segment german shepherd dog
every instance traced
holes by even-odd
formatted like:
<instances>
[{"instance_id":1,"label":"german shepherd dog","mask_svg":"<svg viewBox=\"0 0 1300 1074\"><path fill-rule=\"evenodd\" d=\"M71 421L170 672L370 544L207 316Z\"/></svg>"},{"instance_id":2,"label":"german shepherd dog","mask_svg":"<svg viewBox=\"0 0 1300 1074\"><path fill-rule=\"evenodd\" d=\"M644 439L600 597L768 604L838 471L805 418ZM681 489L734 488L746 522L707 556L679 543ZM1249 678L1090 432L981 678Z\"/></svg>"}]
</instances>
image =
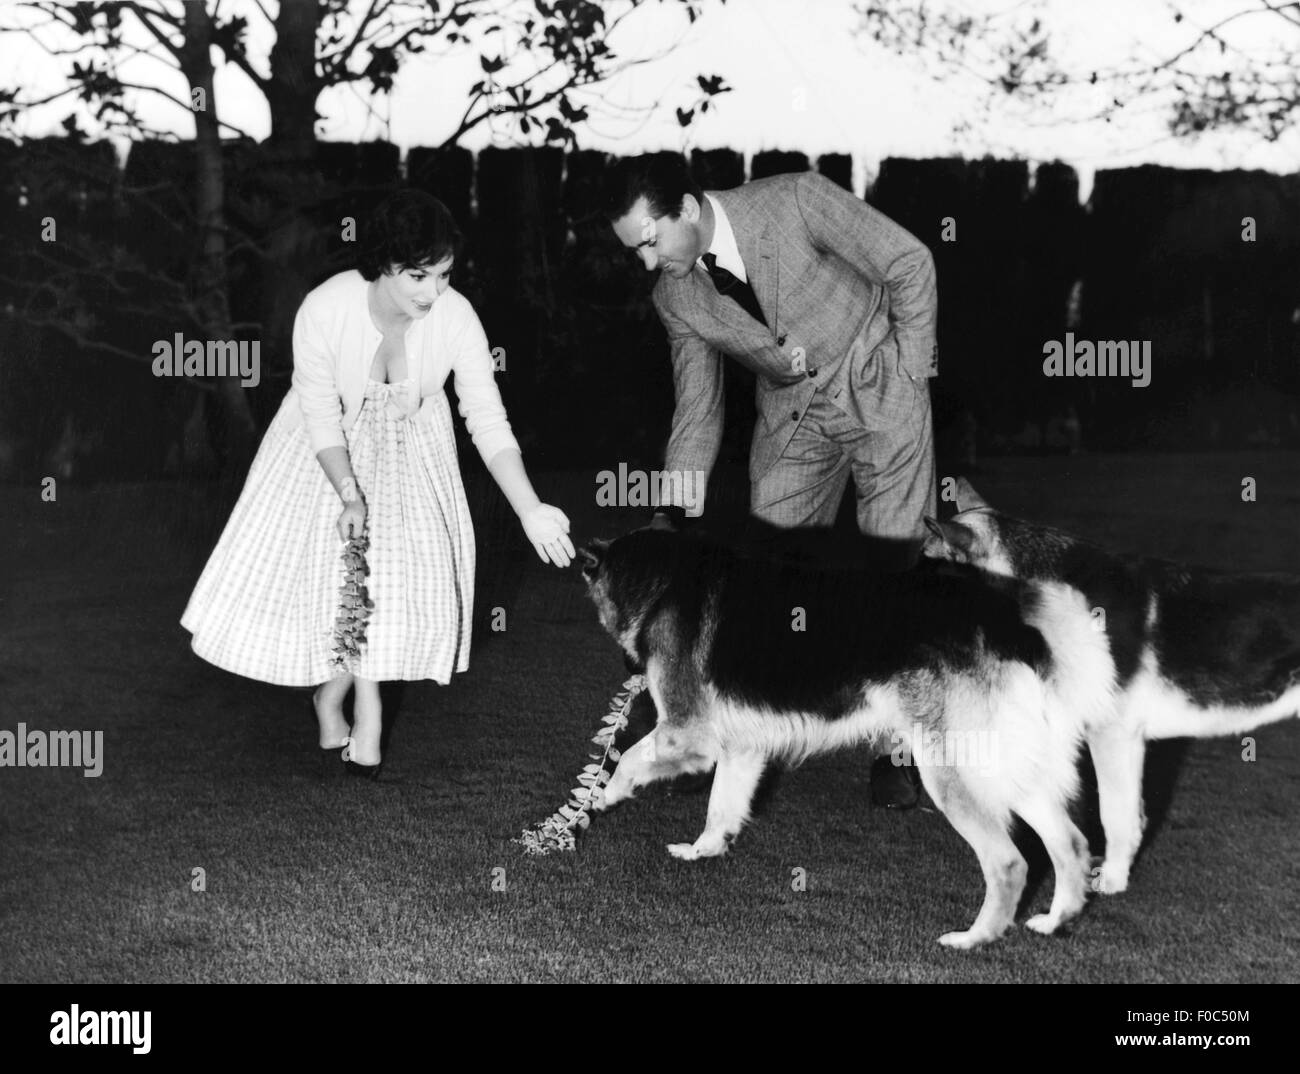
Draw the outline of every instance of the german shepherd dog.
<instances>
[{"instance_id":1,"label":"german shepherd dog","mask_svg":"<svg viewBox=\"0 0 1300 1074\"><path fill-rule=\"evenodd\" d=\"M643 668L659 717L653 731L622 753L599 808L611 808L651 781L715 769L705 829L695 841L668 845L671 855L689 861L724 854L749 817L753 796L768 763L795 765L812 755L861 743L901 743L913 753L927 792L979 857L986 884L984 903L970 929L940 936L941 944L964 949L997 939L1013 922L1028 868L1008 833L1015 813L1039 834L1053 863L1056 887L1049 911L1025 922L1037 932L1050 933L1080 912L1086 899L1088 847L1066 809L1077 788L1077 756L1085 723L1110 704L1107 651L1077 593L1063 585L1023 583L956 567L888 575L859 568L830 568L737 551L693 533L641 530L582 549L583 575L601 622L635 667ZM949 750L928 747L973 735L992 737L993 765L952 764Z\"/></svg>"},{"instance_id":2,"label":"german shepherd dog","mask_svg":"<svg viewBox=\"0 0 1300 1074\"><path fill-rule=\"evenodd\" d=\"M1014 518L992 509L963 478L957 483L957 514L947 522L926 521L931 531L922 555L975 566L996 575L1068 585L1106 643L1108 672L1117 685L1115 713L1086 727L1085 734L1097 776L1100 813L1106 841L1105 858L1093 887L1108 893L1124 892L1145 827L1142 784L1146 740L1235 735L1300 713L1300 578L1284 575L1231 573L1114 553L1062 531Z\"/></svg>"}]
</instances>

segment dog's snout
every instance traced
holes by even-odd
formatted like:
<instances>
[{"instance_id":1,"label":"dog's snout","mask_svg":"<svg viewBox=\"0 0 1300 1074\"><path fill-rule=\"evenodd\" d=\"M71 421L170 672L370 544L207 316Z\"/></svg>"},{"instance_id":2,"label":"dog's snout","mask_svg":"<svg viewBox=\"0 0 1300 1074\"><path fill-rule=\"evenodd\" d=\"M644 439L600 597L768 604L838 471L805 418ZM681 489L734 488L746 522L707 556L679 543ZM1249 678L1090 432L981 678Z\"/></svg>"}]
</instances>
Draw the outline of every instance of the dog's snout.
<instances>
[{"instance_id":1,"label":"dog's snout","mask_svg":"<svg viewBox=\"0 0 1300 1074\"><path fill-rule=\"evenodd\" d=\"M609 542L597 539L582 547L578 551L581 570L584 579L590 582L599 571L605 553L609 546Z\"/></svg>"}]
</instances>

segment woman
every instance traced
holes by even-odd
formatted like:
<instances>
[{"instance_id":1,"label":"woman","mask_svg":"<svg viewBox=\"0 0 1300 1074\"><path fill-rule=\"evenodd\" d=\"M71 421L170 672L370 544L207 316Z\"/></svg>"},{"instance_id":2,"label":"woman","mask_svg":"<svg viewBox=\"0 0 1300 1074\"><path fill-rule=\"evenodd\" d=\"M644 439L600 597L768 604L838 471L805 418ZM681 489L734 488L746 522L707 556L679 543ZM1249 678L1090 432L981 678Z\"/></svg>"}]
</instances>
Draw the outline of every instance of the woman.
<instances>
[{"instance_id":1,"label":"woman","mask_svg":"<svg viewBox=\"0 0 1300 1074\"><path fill-rule=\"evenodd\" d=\"M458 465L445 380L453 374L459 405L474 444L543 561L566 567L574 554L565 514L537 499L494 382L493 363L481 324L468 301L448 284L461 236L444 205L424 193L407 190L391 196L376 210L359 243L358 269L337 274L309 293L296 314L293 382L257 453L241 496L181 618L197 655L220 667L258 680L285 685L319 685L313 696L321 748L339 751L349 773L376 779L381 765L381 681L430 679L444 684L468 666L475 558L474 538ZM370 609L358 655L349 655L339 633L341 593L345 581L344 540L365 537L347 547L365 553ZM342 704L354 688L354 721L349 731Z\"/></svg>"}]
</instances>

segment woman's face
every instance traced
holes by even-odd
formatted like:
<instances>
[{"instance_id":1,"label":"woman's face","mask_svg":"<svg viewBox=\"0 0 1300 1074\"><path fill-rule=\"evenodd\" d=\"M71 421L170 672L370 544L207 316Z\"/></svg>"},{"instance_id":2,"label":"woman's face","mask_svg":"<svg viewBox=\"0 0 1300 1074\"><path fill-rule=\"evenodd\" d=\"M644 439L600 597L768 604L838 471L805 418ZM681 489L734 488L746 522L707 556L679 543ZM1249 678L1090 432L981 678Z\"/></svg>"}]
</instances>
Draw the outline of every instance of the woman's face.
<instances>
[{"instance_id":1,"label":"woman's face","mask_svg":"<svg viewBox=\"0 0 1300 1074\"><path fill-rule=\"evenodd\" d=\"M448 257L441 262L403 269L392 268L377 279L380 298L394 313L413 318L422 318L428 314L437 298L447 290L453 262L453 257Z\"/></svg>"}]
</instances>

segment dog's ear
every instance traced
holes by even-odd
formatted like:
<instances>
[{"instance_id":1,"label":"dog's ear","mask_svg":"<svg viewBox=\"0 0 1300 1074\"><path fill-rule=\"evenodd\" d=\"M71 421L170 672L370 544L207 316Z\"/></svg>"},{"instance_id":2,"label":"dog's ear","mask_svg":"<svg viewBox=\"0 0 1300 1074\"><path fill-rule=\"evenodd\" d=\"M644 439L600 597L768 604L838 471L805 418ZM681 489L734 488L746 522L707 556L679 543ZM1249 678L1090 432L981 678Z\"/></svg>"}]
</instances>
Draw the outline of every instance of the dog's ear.
<instances>
[{"instance_id":1,"label":"dog's ear","mask_svg":"<svg viewBox=\"0 0 1300 1074\"><path fill-rule=\"evenodd\" d=\"M684 527L686 516L684 508L668 505L657 508L647 528L653 530L675 532L681 531Z\"/></svg>"},{"instance_id":2,"label":"dog's ear","mask_svg":"<svg viewBox=\"0 0 1300 1074\"><path fill-rule=\"evenodd\" d=\"M610 545L609 541L601 539L595 539L579 550L582 574L586 578L592 577L598 570Z\"/></svg>"},{"instance_id":3,"label":"dog's ear","mask_svg":"<svg viewBox=\"0 0 1300 1074\"><path fill-rule=\"evenodd\" d=\"M965 477L958 477L956 487L956 504L958 513L982 508L987 509L991 506L979 495Z\"/></svg>"},{"instance_id":4,"label":"dog's ear","mask_svg":"<svg viewBox=\"0 0 1300 1074\"><path fill-rule=\"evenodd\" d=\"M958 553L964 557L968 554L975 539L975 532L968 527L954 521L942 522L926 516L924 522L933 535L942 545L945 551ZM927 540L927 548L922 551L926 554L933 554L936 550Z\"/></svg>"}]
</instances>

